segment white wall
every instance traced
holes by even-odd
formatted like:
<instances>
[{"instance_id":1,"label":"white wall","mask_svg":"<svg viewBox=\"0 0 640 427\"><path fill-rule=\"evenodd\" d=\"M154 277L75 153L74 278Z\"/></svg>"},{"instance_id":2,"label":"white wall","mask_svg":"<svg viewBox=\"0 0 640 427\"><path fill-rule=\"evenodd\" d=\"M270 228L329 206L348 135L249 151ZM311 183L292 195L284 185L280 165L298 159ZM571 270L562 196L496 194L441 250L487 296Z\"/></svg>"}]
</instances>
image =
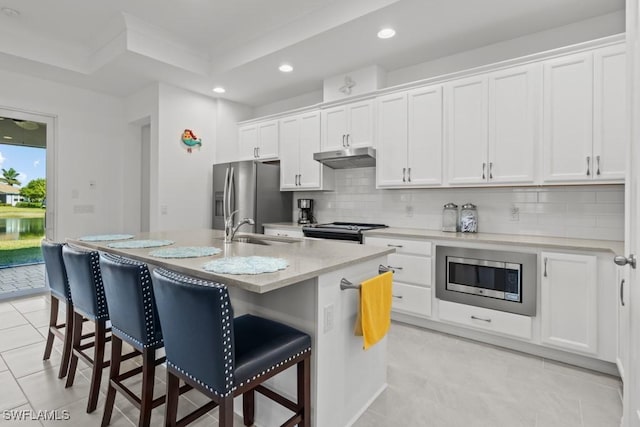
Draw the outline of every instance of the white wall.
<instances>
[{"instance_id":1,"label":"white wall","mask_svg":"<svg viewBox=\"0 0 640 427\"><path fill-rule=\"evenodd\" d=\"M57 156L56 165L46 165L55 168L57 197L55 201L58 211L57 228L53 237L57 240L92 233L103 233L129 231L123 226L129 222L131 213L122 207L133 174L124 167L121 161L125 155L125 147L131 141L125 125L122 100L114 97L6 71L0 71L0 105L9 109L16 109L56 116L56 136ZM92 190L89 185L91 181L96 182Z\"/></svg>"},{"instance_id":2,"label":"white wall","mask_svg":"<svg viewBox=\"0 0 640 427\"><path fill-rule=\"evenodd\" d=\"M238 133L237 122L249 119L253 114L253 109L248 106L223 99L219 99L217 104L216 151L214 162L217 164L237 160L238 156Z\"/></svg>"},{"instance_id":3,"label":"white wall","mask_svg":"<svg viewBox=\"0 0 640 427\"><path fill-rule=\"evenodd\" d=\"M165 84L159 84L158 137L157 143L158 157L158 169L157 190L160 215L157 224L151 223L151 230L171 230L205 228L210 228L212 224L212 166L214 161L216 144L216 100ZM202 142L202 146L195 148L189 153L186 146L180 141L184 129L191 129ZM150 191L155 192L152 179ZM154 143L152 134L152 148Z\"/></svg>"},{"instance_id":4,"label":"white wall","mask_svg":"<svg viewBox=\"0 0 640 427\"><path fill-rule=\"evenodd\" d=\"M259 117L299 108L305 107L323 102L323 90L318 90L303 94L298 96L285 99L279 101L254 108L252 118Z\"/></svg>"},{"instance_id":5,"label":"white wall","mask_svg":"<svg viewBox=\"0 0 640 427\"><path fill-rule=\"evenodd\" d=\"M392 226L440 230L442 223L442 210L445 203L452 202L460 206L468 202L475 204L478 209L480 232L614 240L624 240L624 185L567 186L563 187L433 189L375 190L375 168L335 170L336 192L295 192L293 206L294 218L297 217L297 198L314 198L314 214L318 222L351 221L382 223ZM519 221L512 221L510 211L512 207L520 208Z\"/></svg>"}]
</instances>

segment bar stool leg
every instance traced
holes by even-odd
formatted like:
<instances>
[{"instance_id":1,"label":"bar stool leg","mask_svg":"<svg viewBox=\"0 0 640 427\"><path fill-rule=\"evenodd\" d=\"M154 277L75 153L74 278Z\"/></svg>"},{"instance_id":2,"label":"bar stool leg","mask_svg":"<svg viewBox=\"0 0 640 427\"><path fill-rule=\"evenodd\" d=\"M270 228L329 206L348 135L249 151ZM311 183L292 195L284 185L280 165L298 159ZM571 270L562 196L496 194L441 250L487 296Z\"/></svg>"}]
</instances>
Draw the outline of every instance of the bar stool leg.
<instances>
[{"instance_id":1,"label":"bar stool leg","mask_svg":"<svg viewBox=\"0 0 640 427\"><path fill-rule=\"evenodd\" d=\"M106 320L96 320L94 356L93 361L92 374L88 404L87 405L87 413L91 413L96 409L97 405L104 364L104 354L106 338Z\"/></svg>"},{"instance_id":2,"label":"bar stool leg","mask_svg":"<svg viewBox=\"0 0 640 427\"><path fill-rule=\"evenodd\" d=\"M153 397L155 374L155 349L149 348L145 348L143 351L143 365L142 369L143 373L142 390L139 425L141 427L147 427L150 425Z\"/></svg>"},{"instance_id":3,"label":"bar stool leg","mask_svg":"<svg viewBox=\"0 0 640 427\"><path fill-rule=\"evenodd\" d=\"M245 426L252 426L254 422L255 414L255 390L251 389L243 394L243 420Z\"/></svg>"},{"instance_id":4,"label":"bar stool leg","mask_svg":"<svg viewBox=\"0 0 640 427\"><path fill-rule=\"evenodd\" d=\"M115 401L116 394L116 390L112 384L111 380L118 377L120 373L120 367L122 352L122 340L115 335L112 335L111 346L112 344L111 357L111 361L109 379L109 385L104 410L101 426L104 427L109 426Z\"/></svg>"},{"instance_id":5,"label":"bar stool leg","mask_svg":"<svg viewBox=\"0 0 640 427\"><path fill-rule=\"evenodd\" d=\"M79 349L81 342L83 319L83 316L75 311L74 314L74 319L73 323L77 326L73 330L72 350L72 354L69 366L69 369L65 386L66 389L72 386L74 381L77 368L78 360L78 355L75 353L77 348L79 352Z\"/></svg>"},{"instance_id":6,"label":"bar stool leg","mask_svg":"<svg viewBox=\"0 0 640 427\"><path fill-rule=\"evenodd\" d=\"M165 409L165 427L175 427L177 420L177 413L179 394L179 378L174 375L167 370L167 385Z\"/></svg>"},{"instance_id":7,"label":"bar stool leg","mask_svg":"<svg viewBox=\"0 0 640 427\"><path fill-rule=\"evenodd\" d=\"M310 384L311 380L310 369L310 357L305 357L302 361L297 364L297 376L298 380L297 389L297 397L298 405L302 405L302 423L298 425L304 427L310 427L310 421L311 415L310 411L311 405L311 389Z\"/></svg>"},{"instance_id":8,"label":"bar stool leg","mask_svg":"<svg viewBox=\"0 0 640 427\"><path fill-rule=\"evenodd\" d=\"M50 316L49 327L43 360L48 360L50 357L55 336L50 328L57 326L57 318L58 314L59 302L57 298L51 295L50 300Z\"/></svg>"},{"instance_id":9,"label":"bar stool leg","mask_svg":"<svg viewBox=\"0 0 640 427\"><path fill-rule=\"evenodd\" d=\"M220 400L219 407L219 427L233 427L233 420L234 416L233 407L233 396L228 396Z\"/></svg>"},{"instance_id":10,"label":"bar stool leg","mask_svg":"<svg viewBox=\"0 0 640 427\"><path fill-rule=\"evenodd\" d=\"M62 356L60 368L58 376L60 379L67 375L69 367L69 363L72 351L74 322L74 312L72 304L67 303L66 308L66 315L65 332ZM82 328L82 325L79 327Z\"/></svg>"}]
</instances>

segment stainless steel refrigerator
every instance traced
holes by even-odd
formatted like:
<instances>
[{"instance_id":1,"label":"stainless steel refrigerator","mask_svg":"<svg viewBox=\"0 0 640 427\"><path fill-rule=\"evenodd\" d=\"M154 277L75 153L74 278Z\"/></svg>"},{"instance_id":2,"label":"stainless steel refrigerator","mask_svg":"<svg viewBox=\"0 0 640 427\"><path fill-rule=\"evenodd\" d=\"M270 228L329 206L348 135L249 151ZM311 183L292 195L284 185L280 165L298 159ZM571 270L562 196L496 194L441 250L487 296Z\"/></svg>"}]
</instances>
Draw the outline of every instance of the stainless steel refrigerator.
<instances>
[{"instance_id":1,"label":"stainless steel refrigerator","mask_svg":"<svg viewBox=\"0 0 640 427\"><path fill-rule=\"evenodd\" d=\"M292 192L280 192L280 162L273 162L242 161L213 165L213 228L224 230L224 215L225 194L230 205L228 212L239 211L234 217L234 225L244 218L254 219L255 225L243 225L239 232L263 233L263 224L278 222L291 222L293 209L292 198Z\"/></svg>"}]
</instances>

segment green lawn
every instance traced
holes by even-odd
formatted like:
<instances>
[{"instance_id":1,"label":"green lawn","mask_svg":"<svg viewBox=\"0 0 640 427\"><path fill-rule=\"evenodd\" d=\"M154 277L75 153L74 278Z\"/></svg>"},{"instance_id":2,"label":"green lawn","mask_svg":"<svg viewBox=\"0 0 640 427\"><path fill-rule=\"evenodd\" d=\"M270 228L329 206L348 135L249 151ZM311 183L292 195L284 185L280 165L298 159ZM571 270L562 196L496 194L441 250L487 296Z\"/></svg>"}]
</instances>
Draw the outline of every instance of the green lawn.
<instances>
[{"instance_id":1,"label":"green lawn","mask_svg":"<svg viewBox=\"0 0 640 427\"><path fill-rule=\"evenodd\" d=\"M4 267L12 265L21 265L42 262L42 255L40 245L41 241L44 236L44 230L40 233L28 233L21 233L18 240L4 240L0 233L0 267ZM45 209L37 208L20 208L9 206L0 206L0 219L7 218L44 218L45 213Z\"/></svg>"}]
</instances>

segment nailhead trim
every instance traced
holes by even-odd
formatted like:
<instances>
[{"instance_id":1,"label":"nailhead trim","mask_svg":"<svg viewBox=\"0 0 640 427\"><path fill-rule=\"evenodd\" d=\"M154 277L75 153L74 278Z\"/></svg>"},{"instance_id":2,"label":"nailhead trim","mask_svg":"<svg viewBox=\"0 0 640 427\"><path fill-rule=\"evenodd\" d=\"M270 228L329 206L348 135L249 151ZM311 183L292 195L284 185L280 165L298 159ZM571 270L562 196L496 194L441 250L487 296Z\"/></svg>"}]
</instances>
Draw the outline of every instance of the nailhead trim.
<instances>
[{"instance_id":1,"label":"nailhead trim","mask_svg":"<svg viewBox=\"0 0 640 427\"><path fill-rule=\"evenodd\" d=\"M96 314L96 319L108 319L109 317L108 310L101 273L99 261L99 253L96 251L91 251L89 254L91 267L93 275L93 282L95 290L98 311Z\"/></svg>"}]
</instances>

